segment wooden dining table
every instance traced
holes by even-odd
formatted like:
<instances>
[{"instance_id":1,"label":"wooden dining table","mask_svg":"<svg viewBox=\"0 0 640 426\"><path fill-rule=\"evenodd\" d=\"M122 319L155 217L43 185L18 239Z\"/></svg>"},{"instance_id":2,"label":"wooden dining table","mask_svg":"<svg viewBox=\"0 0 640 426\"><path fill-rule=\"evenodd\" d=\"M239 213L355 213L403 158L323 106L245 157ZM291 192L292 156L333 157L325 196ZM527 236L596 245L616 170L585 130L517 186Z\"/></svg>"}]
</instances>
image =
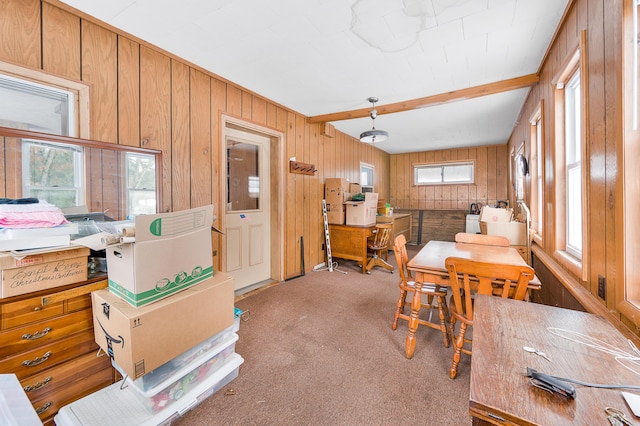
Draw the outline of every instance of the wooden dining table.
<instances>
[{"instance_id":1,"label":"wooden dining table","mask_svg":"<svg viewBox=\"0 0 640 426\"><path fill-rule=\"evenodd\" d=\"M609 425L605 408L610 407L620 410L632 424L639 424L640 418L635 417L622 396L622 391L638 395L640 391L628 388L616 389L598 388L574 384L576 396L572 399L535 387L525 374L528 367L544 374L603 385L640 385L639 369L632 359L638 356L633 350L628 339L603 317L584 312L479 294L475 301L474 310L473 353L471 363L469 409L475 425ZM630 356L626 361L610 352L613 348ZM534 347L549 359L524 350L523 347ZM640 339L633 338L632 343L640 346Z\"/></svg>"},{"instance_id":2,"label":"wooden dining table","mask_svg":"<svg viewBox=\"0 0 640 426\"><path fill-rule=\"evenodd\" d=\"M456 257L483 262L516 265L528 265L517 250L513 247L493 246L478 244L431 240L408 262L407 267L413 274L417 289L414 293L405 346L405 354L407 358L412 358L415 350L415 336L418 325L418 311L421 301L421 293L420 289L423 283L431 283L449 287L449 275L444 262L449 257ZM529 289L537 290L542 286L537 276L529 282Z\"/></svg>"}]
</instances>

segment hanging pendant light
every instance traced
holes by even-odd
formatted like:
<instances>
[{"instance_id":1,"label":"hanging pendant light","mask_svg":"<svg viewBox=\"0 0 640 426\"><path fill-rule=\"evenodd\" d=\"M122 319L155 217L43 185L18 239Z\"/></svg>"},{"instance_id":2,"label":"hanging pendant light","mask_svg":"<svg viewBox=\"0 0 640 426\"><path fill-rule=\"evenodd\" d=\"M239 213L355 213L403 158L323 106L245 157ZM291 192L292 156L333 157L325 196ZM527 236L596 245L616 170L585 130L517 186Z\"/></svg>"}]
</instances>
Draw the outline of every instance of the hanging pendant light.
<instances>
[{"instance_id":1,"label":"hanging pendant light","mask_svg":"<svg viewBox=\"0 0 640 426\"><path fill-rule=\"evenodd\" d=\"M377 116L377 112L375 108L375 103L379 101L377 97L369 97L368 100L372 105L372 109L370 113L370 116L372 120L372 129L361 133L360 138L361 142L371 143L382 142L388 139L389 133L383 130L379 130L375 128L375 119Z\"/></svg>"}]
</instances>

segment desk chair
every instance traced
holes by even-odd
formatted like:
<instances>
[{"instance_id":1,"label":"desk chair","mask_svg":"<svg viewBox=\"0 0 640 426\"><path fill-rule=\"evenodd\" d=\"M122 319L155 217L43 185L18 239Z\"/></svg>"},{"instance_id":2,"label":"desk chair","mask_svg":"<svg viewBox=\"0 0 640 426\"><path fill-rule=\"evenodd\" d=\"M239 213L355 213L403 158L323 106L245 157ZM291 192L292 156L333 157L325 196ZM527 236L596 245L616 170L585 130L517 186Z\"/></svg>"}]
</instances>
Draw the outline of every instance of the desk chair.
<instances>
[{"instance_id":1,"label":"desk chair","mask_svg":"<svg viewBox=\"0 0 640 426\"><path fill-rule=\"evenodd\" d=\"M507 247L511 245L509 239L503 236L495 235L490 235L467 233L457 233L455 236L455 242L460 243L482 244L486 245L499 246L503 246Z\"/></svg>"},{"instance_id":2,"label":"desk chair","mask_svg":"<svg viewBox=\"0 0 640 426\"><path fill-rule=\"evenodd\" d=\"M450 308L451 312L450 330L453 340L454 350L453 359L449 374L451 379L455 379L457 375L457 370L462 352L471 356L471 339L466 339L465 334L468 328L473 325L473 293L494 295L504 298L510 298L523 301L527 293L527 288L530 280L534 278L534 271L528 266L512 265L488 263L453 257L448 257L445 262L446 267L449 273L449 278L454 302ZM457 336L454 329L456 321L461 321Z\"/></svg>"},{"instance_id":3,"label":"desk chair","mask_svg":"<svg viewBox=\"0 0 640 426\"><path fill-rule=\"evenodd\" d=\"M394 268L393 266L386 261L387 257L388 246L391 236L393 223L378 223L376 226L375 235L367 243L367 247L368 251L372 252L372 257L367 258L366 265L362 266L366 268L366 273L370 273L371 269L376 266L380 266L388 270L392 273Z\"/></svg>"},{"instance_id":4,"label":"desk chair","mask_svg":"<svg viewBox=\"0 0 640 426\"><path fill-rule=\"evenodd\" d=\"M450 338L448 325L449 319L449 311L446 300L447 292L447 288L432 284L424 283L420 285L412 280L411 271L407 269L408 257L406 249L406 240L405 236L401 234L395 238L393 247L400 277L399 286L400 290L400 294L397 302L397 306L392 325L392 329L396 331L399 318L410 322L412 322L411 313L405 315L404 310L406 305L411 305L411 311L415 311L414 318L417 318L417 323L415 327L409 327L416 330L419 325L427 326L441 331L443 338L443 343L445 347L449 347L450 343ZM415 346L415 333L408 332L406 348L411 347L411 356L406 356L411 359ZM434 308L433 303L435 300L438 311L439 319L439 325L430 321ZM429 319L427 320L418 318L421 308L429 309ZM418 302L414 304L414 296L416 291L418 291ZM427 303L422 302L422 296L426 296ZM411 300L407 301L407 295L412 295Z\"/></svg>"}]
</instances>

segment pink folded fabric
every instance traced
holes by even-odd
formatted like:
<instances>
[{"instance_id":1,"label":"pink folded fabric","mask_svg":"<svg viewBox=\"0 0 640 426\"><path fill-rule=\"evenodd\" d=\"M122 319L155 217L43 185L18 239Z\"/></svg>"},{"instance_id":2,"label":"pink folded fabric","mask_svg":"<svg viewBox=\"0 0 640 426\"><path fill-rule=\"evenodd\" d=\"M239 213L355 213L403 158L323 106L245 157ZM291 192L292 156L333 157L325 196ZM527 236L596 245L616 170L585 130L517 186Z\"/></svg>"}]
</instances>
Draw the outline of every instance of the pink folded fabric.
<instances>
[{"instance_id":1,"label":"pink folded fabric","mask_svg":"<svg viewBox=\"0 0 640 426\"><path fill-rule=\"evenodd\" d=\"M52 227L64 224L69 223L61 210L57 207L44 201L38 203L30 204L0 204L0 227L5 228L24 228L47 227Z\"/></svg>"}]
</instances>

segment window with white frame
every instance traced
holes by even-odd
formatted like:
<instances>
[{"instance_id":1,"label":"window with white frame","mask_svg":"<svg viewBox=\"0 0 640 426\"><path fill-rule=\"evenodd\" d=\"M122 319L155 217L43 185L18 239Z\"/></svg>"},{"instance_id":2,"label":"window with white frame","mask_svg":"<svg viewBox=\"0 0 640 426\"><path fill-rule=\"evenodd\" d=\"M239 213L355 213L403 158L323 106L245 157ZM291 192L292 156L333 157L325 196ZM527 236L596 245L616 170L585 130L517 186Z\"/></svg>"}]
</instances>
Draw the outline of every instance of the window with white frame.
<instances>
[{"instance_id":1,"label":"window with white frame","mask_svg":"<svg viewBox=\"0 0 640 426\"><path fill-rule=\"evenodd\" d=\"M586 47L587 39L586 31L582 30L580 40L580 47L570 54L558 73L552 80L554 87L554 113L554 184L555 226L554 257L582 280L586 280L587 268L583 267L587 256L582 248L587 246L586 220L585 195L587 190L585 180L586 171L583 164L584 152L586 148L584 127L588 124L584 121L584 109L583 100L587 98L588 86L583 79L587 77L581 68L584 66L581 52Z\"/></svg>"},{"instance_id":2,"label":"window with white frame","mask_svg":"<svg viewBox=\"0 0 640 426\"><path fill-rule=\"evenodd\" d=\"M414 185L428 185L451 184L470 184L474 183L474 161L465 161L461 162L434 163L426 164L414 164Z\"/></svg>"},{"instance_id":3,"label":"window with white frame","mask_svg":"<svg viewBox=\"0 0 640 426\"><path fill-rule=\"evenodd\" d=\"M78 95L77 91L58 86L19 77L0 71L0 126L65 136L77 136L77 124L78 118L77 103ZM22 140L22 197L34 197L48 202L62 208L84 205L84 160L82 148L63 144L45 143L28 140Z\"/></svg>"},{"instance_id":4,"label":"window with white frame","mask_svg":"<svg viewBox=\"0 0 640 426\"><path fill-rule=\"evenodd\" d=\"M373 192L374 172L374 166L369 164L364 163L360 163L360 183L362 192Z\"/></svg>"},{"instance_id":5,"label":"window with white frame","mask_svg":"<svg viewBox=\"0 0 640 426\"><path fill-rule=\"evenodd\" d=\"M582 254L582 150L581 88L580 71L576 70L564 88L565 104L565 166L566 174L565 178L566 188L566 251L577 258L581 258Z\"/></svg>"},{"instance_id":6,"label":"window with white frame","mask_svg":"<svg viewBox=\"0 0 640 426\"><path fill-rule=\"evenodd\" d=\"M531 162L530 166L531 186L531 197L530 201L531 207L531 227L534 231L534 239L540 244L542 244L543 208L543 163L544 159L543 150L543 107L542 100L536 109L530 119L531 129Z\"/></svg>"},{"instance_id":7,"label":"window with white frame","mask_svg":"<svg viewBox=\"0 0 640 426\"><path fill-rule=\"evenodd\" d=\"M0 126L66 136L76 136L76 94L71 91L0 73Z\"/></svg>"}]
</instances>

